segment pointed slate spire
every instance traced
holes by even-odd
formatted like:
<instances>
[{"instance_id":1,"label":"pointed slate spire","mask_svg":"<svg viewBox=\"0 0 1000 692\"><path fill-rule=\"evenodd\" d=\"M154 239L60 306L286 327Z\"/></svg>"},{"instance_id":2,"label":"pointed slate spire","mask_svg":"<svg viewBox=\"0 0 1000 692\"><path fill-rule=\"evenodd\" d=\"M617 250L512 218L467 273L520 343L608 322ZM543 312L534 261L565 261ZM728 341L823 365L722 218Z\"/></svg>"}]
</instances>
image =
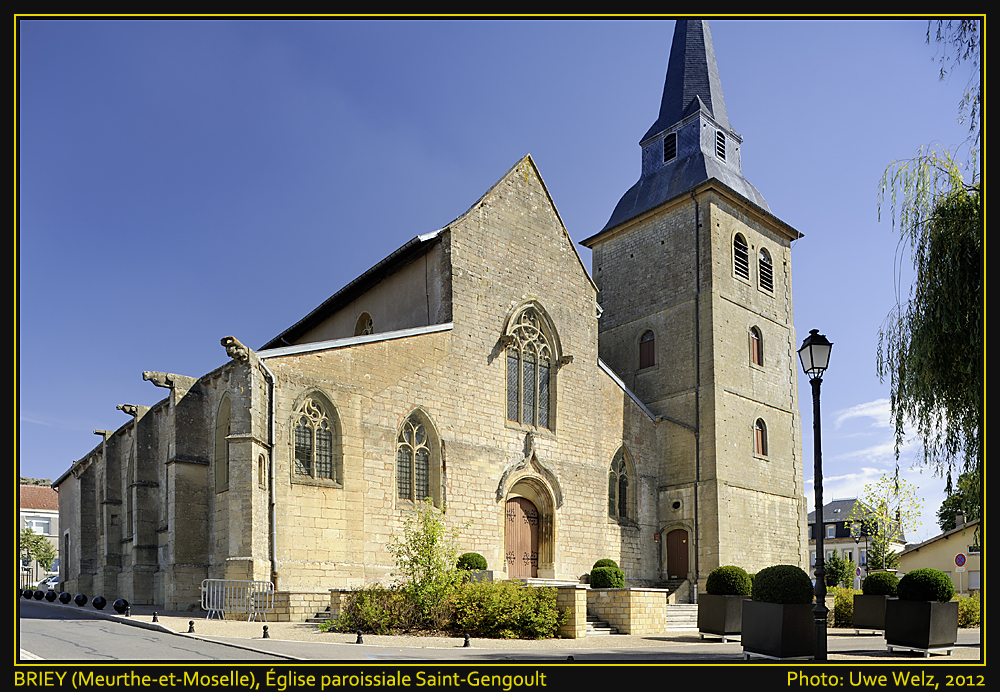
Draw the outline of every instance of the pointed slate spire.
<instances>
[{"instance_id":1,"label":"pointed slate spire","mask_svg":"<svg viewBox=\"0 0 1000 692\"><path fill-rule=\"evenodd\" d=\"M672 41L665 84L658 119L643 137L643 141L675 124L700 107L713 117L716 122L727 130L731 130L728 120L708 20L677 20ZM693 103L700 98L700 103Z\"/></svg>"},{"instance_id":2,"label":"pointed slate spire","mask_svg":"<svg viewBox=\"0 0 1000 692\"><path fill-rule=\"evenodd\" d=\"M763 196L743 177L741 169L741 138L729 124L708 20L676 20L659 115L640 142L642 149L642 171L639 181L622 197L602 232L611 229L672 199L711 179L717 180L752 203L769 212Z\"/></svg>"}]
</instances>

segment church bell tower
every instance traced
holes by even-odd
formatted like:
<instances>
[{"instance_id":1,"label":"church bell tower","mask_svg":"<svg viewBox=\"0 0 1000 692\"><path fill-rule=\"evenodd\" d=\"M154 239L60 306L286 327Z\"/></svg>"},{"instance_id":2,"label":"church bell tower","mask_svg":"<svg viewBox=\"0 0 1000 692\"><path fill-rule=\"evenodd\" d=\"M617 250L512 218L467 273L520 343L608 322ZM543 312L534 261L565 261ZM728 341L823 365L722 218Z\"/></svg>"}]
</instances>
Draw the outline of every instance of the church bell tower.
<instances>
[{"instance_id":1,"label":"church bell tower","mask_svg":"<svg viewBox=\"0 0 1000 692\"><path fill-rule=\"evenodd\" d=\"M661 543L661 573L664 578L690 579L701 591L708 573L719 565L734 564L753 572L773 564L807 565L807 533L796 381L796 341L792 313L791 242L803 235L773 215L760 192L741 174L742 137L729 124L708 20L677 20L658 117L640 141L642 169L638 180L621 198L603 229L582 243L592 250L592 274L600 292L600 356L658 419L657 509L660 535L675 537Z\"/></svg>"}]
</instances>

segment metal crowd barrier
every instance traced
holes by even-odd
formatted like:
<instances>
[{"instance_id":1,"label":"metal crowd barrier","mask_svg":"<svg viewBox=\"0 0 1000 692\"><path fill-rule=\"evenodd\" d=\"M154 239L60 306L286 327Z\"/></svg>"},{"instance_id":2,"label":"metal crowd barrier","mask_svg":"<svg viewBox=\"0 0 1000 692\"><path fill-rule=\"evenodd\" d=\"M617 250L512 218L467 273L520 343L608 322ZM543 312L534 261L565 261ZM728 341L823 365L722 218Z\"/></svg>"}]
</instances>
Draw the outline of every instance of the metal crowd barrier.
<instances>
[{"instance_id":1,"label":"metal crowd barrier","mask_svg":"<svg viewBox=\"0 0 1000 692\"><path fill-rule=\"evenodd\" d=\"M208 612L206 619L210 619L217 613L222 620L226 619L226 613L248 613L247 621L255 621L258 615L263 615L265 623L267 620L266 613L272 611L274 606L274 584L269 581L231 580L217 579L205 579L202 583L202 608Z\"/></svg>"}]
</instances>

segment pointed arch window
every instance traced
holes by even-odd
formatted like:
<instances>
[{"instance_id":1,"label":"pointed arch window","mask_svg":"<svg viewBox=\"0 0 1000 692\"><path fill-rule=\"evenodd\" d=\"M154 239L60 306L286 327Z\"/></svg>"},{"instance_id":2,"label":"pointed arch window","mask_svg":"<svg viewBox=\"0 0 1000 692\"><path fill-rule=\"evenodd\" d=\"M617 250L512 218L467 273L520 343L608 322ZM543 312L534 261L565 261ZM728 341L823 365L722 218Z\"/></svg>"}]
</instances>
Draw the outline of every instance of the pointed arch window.
<instances>
[{"instance_id":1,"label":"pointed arch window","mask_svg":"<svg viewBox=\"0 0 1000 692\"><path fill-rule=\"evenodd\" d=\"M342 465L339 450L340 442L335 418L332 414L332 407L316 396L304 398L293 419L294 472L296 481L309 479L342 483Z\"/></svg>"},{"instance_id":2,"label":"pointed arch window","mask_svg":"<svg viewBox=\"0 0 1000 692\"><path fill-rule=\"evenodd\" d=\"M746 240L741 234L737 234L734 239L733 245L734 253L734 270L736 275L744 279L749 280L749 248Z\"/></svg>"},{"instance_id":3,"label":"pointed arch window","mask_svg":"<svg viewBox=\"0 0 1000 692\"><path fill-rule=\"evenodd\" d=\"M757 419L755 423L754 436L755 454L762 456L768 456L767 430L766 425L762 419Z\"/></svg>"},{"instance_id":4,"label":"pointed arch window","mask_svg":"<svg viewBox=\"0 0 1000 692\"><path fill-rule=\"evenodd\" d=\"M552 415L553 367L555 358L550 341L543 331L541 317L534 308L528 308L519 314L511 326L507 338L507 418L511 421L534 427L552 429Z\"/></svg>"},{"instance_id":5,"label":"pointed arch window","mask_svg":"<svg viewBox=\"0 0 1000 692\"><path fill-rule=\"evenodd\" d=\"M759 367L763 367L763 351L762 336L760 330L755 326L750 328L749 333L750 360L751 364Z\"/></svg>"},{"instance_id":6,"label":"pointed arch window","mask_svg":"<svg viewBox=\"0 0 1000 692\"><path fill-rule=\"evenodd\" d=\"M610 518L620 520L633 519L629 504L630 498L630 465L625 447L620 447L611 463L608 475L608 514Z\"/></svg>"},{"instance_id":7,"label":"pointed arch window","mask_svg":"<svg viewBox=\"0 0 1000 692\"><path fill-rule=\"evenodd\" d=\"M771 258L767 250L762 248L759 253L759 278L760 288L768 292L773 292L773 267Z\"/></svg>"},{"instance_id":8,"label":"pointed arch window","mask_svg":"<svg viewBox=\"0 0 1000 692\"><path fill-rule=\"evenodd\" d=\"M655 364L655 334L650 330L646 330L640 338L639 347L639 369L651 367Z\"/></svg>"},{"instance_id":9,"label":"pointed arch window","mask_svg":"<svg viewBox=\"0 0 1000 692\"><path fill-rule=\"evenodd\" d=\"M429 498L435 505L440 505L439 489L440 479L437 444L432 427L416 411L403 422L397 438L396 469L397 499L420 503Z\"/></svg>"}]
</instances>

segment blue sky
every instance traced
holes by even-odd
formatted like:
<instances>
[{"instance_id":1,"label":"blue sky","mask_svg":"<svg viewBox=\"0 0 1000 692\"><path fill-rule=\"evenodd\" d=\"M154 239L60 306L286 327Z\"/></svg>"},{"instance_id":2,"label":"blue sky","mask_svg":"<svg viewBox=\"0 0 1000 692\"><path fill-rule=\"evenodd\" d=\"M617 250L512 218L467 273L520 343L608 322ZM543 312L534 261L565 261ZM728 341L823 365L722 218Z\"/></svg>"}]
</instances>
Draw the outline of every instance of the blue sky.
<instances>
[{"instance_id":1,"label":"blue sky","mask_svg":"<svg viewBox=\"0 0 1000 692\"><path fill-rule=\"evenodd\" d=\"M97 444L94 429L115 429L127 421L117 403L152 405L166 393L141 379L143 369L200 376L227 361L219 340L229 334L256 349L413 236L440 229L467 209L523 155L531 153L573 239L582 241L602 228L620 197L639 176L641 137L657 116L674 22L667 20L599 21L248 21L35 20L19 22L18 448L20 475L55 479ZM806 235L793 245L794 312L798 342L814 327L836 344L823 387L824 498L852 497L895 465L887 386L875 376L877 331L899 292L897 235L877 208L878 183L886 166L933 142L957 148L968 132L956 119L966 73L941 82L924 20L716 19L711 26L730 124L743 136L743 173L763 194L774 214ZM908 532L910 541L933 537L944 483L929 470L909 470L916 449L906 447L900 464L924 501L924 524ZM806 494L812 509L812 412L808 380L799 374ZM589 250L578 248L589 268Z\"/></svg>"}]
</instances>

